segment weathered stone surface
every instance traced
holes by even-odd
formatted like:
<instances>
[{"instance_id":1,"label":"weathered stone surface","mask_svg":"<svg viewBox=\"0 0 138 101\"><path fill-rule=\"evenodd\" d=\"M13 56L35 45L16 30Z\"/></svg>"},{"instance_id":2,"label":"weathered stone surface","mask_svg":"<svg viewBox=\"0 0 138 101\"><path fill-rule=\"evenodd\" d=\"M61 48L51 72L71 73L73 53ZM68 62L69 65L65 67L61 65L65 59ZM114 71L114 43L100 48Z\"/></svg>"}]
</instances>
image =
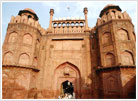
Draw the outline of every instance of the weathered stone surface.
<instances>
[{"instance_id":1,"label":"weathered stone surface","mask_svg":"<svg viewBox=\"0 0 138 101\"><path fill-rule=\"evenodd\" d=\"M76 19L72 18L53 20L54 11L52 8L50 11L50 19L49 28L45 29L41 27L38 21L38 18L34 11L28 8L20 11L18 16L12 17L10 22L8 26L7 32L3 46L2 67L2 95L3 99L56 99L63 93L62 84L64 82L67 80L73 85L76 99L86 99L101 98L105 99L114 98L135 98L136 92L136 72L135 68L136 58L136 40L134 31L134 27L129 16L126 12L122 13L119 7L115 5L108 5L101 11L100 18L98 18L97 23L92 29L88 27L88 23L87 18L88 9L84 8L85 19L80 18Z\"/></svg>"}]
</instances>

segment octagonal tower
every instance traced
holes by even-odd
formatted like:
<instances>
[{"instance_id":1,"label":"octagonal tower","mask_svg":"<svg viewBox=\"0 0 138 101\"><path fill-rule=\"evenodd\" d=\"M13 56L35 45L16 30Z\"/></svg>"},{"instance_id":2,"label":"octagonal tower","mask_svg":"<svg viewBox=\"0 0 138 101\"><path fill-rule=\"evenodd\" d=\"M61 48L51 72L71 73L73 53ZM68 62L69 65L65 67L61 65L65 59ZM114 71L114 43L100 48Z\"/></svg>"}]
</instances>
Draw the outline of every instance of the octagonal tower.
<instances>
[{"instance_id":1,"label":"octagonal tower","mask_svg":"<svg viewBox=\"0 0 138 101\"><path fill-rule=\"evenodd\" d=\"M135 87L135 70L136 64L135 66L136 60L136 48L134 26L132 23L131 19L125 10L125 12L120 12L122 11L119 6L115 5L110 5L110 4L103 8L103 9L100 14L99 19L98 17L96 28L96 32L98 40L99 53L98 56L100 61L98 62L97 71L99 74L100 79L99 83L103 85L99 85L100 87L100 93L102 92L101 98L129 98L130 96L133 97L135 96L135 89L131 89L130 91L130 86L133 87ZM131 79L133 83L130 84L130 83Z\"/></svg>"}]
</instances>

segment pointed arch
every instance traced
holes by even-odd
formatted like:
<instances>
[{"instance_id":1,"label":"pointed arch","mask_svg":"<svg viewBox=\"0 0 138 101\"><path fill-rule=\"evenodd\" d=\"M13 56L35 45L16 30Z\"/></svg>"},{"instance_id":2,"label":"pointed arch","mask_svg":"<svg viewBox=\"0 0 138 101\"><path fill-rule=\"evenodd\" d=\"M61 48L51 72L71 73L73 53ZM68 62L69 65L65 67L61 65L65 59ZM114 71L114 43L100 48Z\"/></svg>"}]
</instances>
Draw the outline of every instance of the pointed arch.
<instances>
[{"instance_id":1,"label":"pointed arch","mask_svg":"<svg viewBox=\"0 0 138 101\"><path fill-rule=\"evenodd\" d=\"M24 44L28 44L31 45L33 41L33 38L31 34L27 33L25 34L24 34L23 38L23 42Z\"/></svg>"},{"instance_id":2,"label":"pointed arch","mask_svg":"<svg viewBox=\"0 0 138 101\"><path fill-rule=\"evenodd\" d=\"M4 63L12 64L14 61L13 57L13 53L9 51L10 52L6 52L4 55L3 62Z\"/></svg>"},{"instance_id":3,"label":"pointed arch","mask_svg":"<svg viewBox=\"0 0 138 101\"><path fill-rule=\"evenodd\" d=\"M106 90L109 95L110 92L114 92L113 91L117 93L119 90L118 82L117 78L111 75L109 75L106 79L107 83Z\"/></svg>"},{"instance_id":4,"label":"pointed arch","mask_svg":"<svg viewBox=\"0 0 138 101\"><path fill-rule=\"evenodd\" d=\"M9 35L8 42L11 42L12 43L17 41L17 32L11 32Z\"/></svg>"},{"instance_id":5,"label":"pointed arch","mask_svg":"<svg viewBox=\"0 0 138 101\"><path fill-rule=\"evenodd\" d=\"M129 38L128 31L124 29L119 29L117 32L117 36L119 39L120 40L129 40Z\"/></svg>"},{"instance_id":6,"label":"pointed arch","mask_svg":"<svg viewBox=\"0 0 138 101\"><path fill-rule=\"evenodd\" d=\"M103 44L111 43L111 39L112 39L111 37L111 33L109 32L106 32L103 34L102 41Z\"/></svg>"},{"instance_id":7,"label":"pointed arch","mask_svg":"<svg viewBox=\"0 0 138 101\"><path fill-rule=\"evenodd\" d=\"M80 98L80 93L81 89L80 91L81 87L80 86L81 82L80 79L81 81L80 77L81 79L80 70L79 71L78 67L71 63L67 61L63 63L56 67L54 73L54 79L53 83L54 83L53 87L56 92L55 91L54 96L58 96L57 95L59 96L61 92L61 86L63 82L67 80L73 84L74 88L74 90L76 98Z\"/></svg>"},{"instance_id":8,"label":"pointed arch","mask_svg":"<svg viewBox=\"0 0 138 101\"><path fill-rule=\"evenodd\" d=\"M24 65L29 65L30 59L29 55L26 53L22 53L19 57L19 64Z\"/></svg>"},{"instance_id":9,"label":"pointed arch","mask_svg":"<svg viewBox=\"0 0 138 101\"><path fill-rule=\"evenodd\" d=\"M125 50L122 54L121 56L122 60L122 64L125 65L134 65L134 59L133 54L129 51Z\"/></svg>"},{"instance_id":10,"label":"pointed arch","mask_svg":"<svg viewBox=\"0 0 138 101\"><path fill-rule=\"evenodd\" d=\"M105 56L106 66L111 66L115 64L115 56L111 53L107 53Z\"/></svg>"},{"instance_id":11,"label":"pointed arch","mask_svg":"<svg viewBox=\"0 0 138 101\"><path fill-rule=\"evenodd\" d=\"M56 72L56 70L61 68L65 68L66 65L71 65L69 66L73 67L73 69L76 69L80 75L80 71L77 66L67 61L63 63L58 66L55 70Z\"/></svg>"}]
</instances>

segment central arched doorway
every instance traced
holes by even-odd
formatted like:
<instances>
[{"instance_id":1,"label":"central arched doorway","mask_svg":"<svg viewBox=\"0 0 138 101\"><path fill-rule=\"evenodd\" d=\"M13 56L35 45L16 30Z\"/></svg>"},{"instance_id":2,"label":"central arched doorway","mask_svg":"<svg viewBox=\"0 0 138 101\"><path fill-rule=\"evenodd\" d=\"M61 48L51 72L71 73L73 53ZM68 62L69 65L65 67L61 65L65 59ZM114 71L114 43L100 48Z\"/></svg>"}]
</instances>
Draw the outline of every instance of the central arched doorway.
<instances>
[{"instance_id":1,"label":"central arched doorway","mask_svg":"<svg viewBox=\"0 0 138 101\"><path fill-rule=\"evenodd\" d=\"M61 95L61 94L61 90L62 91L62 94L64 91L63 92L62 90L65 90L61 87L64 86L66 89L67 85L67 82L71 82L70 83L73 87L73 91L75 94L75 98L80 98L81 94L81 90L80 85L81 84L80 77L80 72L78 68L74 65L68 62L66 62L60 65L55 69L54 76L54 83L53 87L54 91L54 97L57 98L59 98L57 97Z\"/></svg>"}]
</instances>

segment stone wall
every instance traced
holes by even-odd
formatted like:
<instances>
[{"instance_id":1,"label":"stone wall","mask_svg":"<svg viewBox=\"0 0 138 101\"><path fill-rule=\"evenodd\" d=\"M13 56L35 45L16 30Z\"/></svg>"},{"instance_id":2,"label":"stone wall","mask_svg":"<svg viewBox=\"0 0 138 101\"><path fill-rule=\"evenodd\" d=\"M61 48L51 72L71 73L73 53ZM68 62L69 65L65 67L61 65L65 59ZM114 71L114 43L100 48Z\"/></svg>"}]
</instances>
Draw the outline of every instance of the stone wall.
<instances>
[{"instance_id":1,"label":"stone wall","mask_svg":"<svg viewBox=\"0 0 138 101\"><path fill-rule=\"evenodd\" d=\"M3 97L3 99L21 99L28 98L29 91L32 87L35 88L35 83L31 84L33 83L30 83L34 81L32 80L34 76L36 79L37 74L33 71L31 70L33 69L29 69L21 67L19 68L20 67L9 66L5 66L7 67L3 67L2 72L2 79L3 77L2 83L2 87L3 93L2 91Z\"/></svg>"}]
</instances>

